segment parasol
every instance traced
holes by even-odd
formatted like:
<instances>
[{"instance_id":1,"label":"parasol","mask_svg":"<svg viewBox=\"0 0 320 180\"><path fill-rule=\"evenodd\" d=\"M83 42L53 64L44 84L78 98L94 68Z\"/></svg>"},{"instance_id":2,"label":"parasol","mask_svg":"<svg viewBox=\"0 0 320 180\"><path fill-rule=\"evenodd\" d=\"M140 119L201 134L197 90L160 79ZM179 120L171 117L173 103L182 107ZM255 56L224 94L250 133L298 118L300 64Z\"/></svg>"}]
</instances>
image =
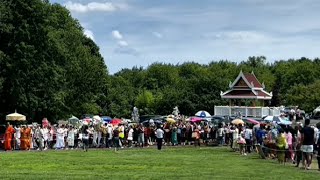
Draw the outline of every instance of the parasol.
<instances>
[{"instance_id":1,"label":"parasol","mask_svg":"<svg viewBox=\"0 0 320 180\"><path fill-rule=\"evenodd\" d=\"M199 111L194 115L196 116L204 118L205 117L210 117L211 116L210 113L209 113L206 111Z\"/></svg>"},{"instance_id":2,"label":"parasol","mask_svg":"<svg viewBox=\"0 0 320 180\"><path fill-rule=\"evenodd\" d=\"M122 123L122 120L120 119L112 119L111 122L112 125L115 126L120 125L118 124Z\"/></svg>"},{"instance_id":3,"label":"parasol","mask_svg":"<svg viewBox=\"0 0 320 180\"><path fill-rule=\"evenodd\" d=\"M167 118L166 122L167 121L169 123L175 123L176 121L172 118Z\"/></svg>"},{"instance_id":4,"label":"parasol","mask_svg":"<svg viewBox=\"0 0 320 180\"><path fill-rule=\"evenodd\" d=\"M192 117L191 120L191 122L196 122L197 123L202 121L202 118L198 117Z\"/></svg>"},{"instance_id":5,"label":"parasol","mask_svg":"<svg viewBox=\"0 0 320 180\"><path fill-rule=\"evenodd\" d=\"M79 122L79 119L77 117L73 116L67 120L70 122L68 123L75 124Z\"/></svg>"},{"instance_id":6,"label":"parasol","mask_svg":"<svg viewBox=\"0 0 320 180\"><path fill-rule=\"evenodd\" d=\"M10 114L6 116L6 120L9 121L26 121L26 116L23 115L16 112L11 114Z\"/></svg>"},{"instance_id":7,"label":"parasol","mask_svg":"<svg viewBox=\"0 0 320 180\"><path fill-rule=\"evenodd\" d=\"M249 123L254 124L259 124L261 123L256 120L252 119L250 119L245 120Z\"/></svg>"},{"instance_id":8,"label":"parasol","mask_svg":"<svg viewBox=\"0 0 320 180\"><path fill-rule=\"evenodd\" d=\"M230 123L238 125L239 124L244 124L244 121L240 119L235 119Z\"/></svg>"}]
</instances>

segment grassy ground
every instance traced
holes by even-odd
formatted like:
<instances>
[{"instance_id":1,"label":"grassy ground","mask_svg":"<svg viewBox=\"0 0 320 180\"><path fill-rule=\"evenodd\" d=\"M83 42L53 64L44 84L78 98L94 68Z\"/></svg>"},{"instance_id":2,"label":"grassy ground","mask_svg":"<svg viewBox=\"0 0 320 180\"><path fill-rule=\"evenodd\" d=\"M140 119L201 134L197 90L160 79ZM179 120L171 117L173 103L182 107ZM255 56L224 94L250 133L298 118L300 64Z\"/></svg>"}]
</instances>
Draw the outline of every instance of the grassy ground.
<instances>
[{"instance_id":1,"label":"grassy ground","mask_svg":"<svg viewBox=\"0 0 320 180\"><path fill-rule=\"evenodd\" d=\"M152 147L147 149L127 149L116 152L109 150L90 150L86 153L79 150L67 151L26 152L0 152L0 179L140 179L238 179L318 179L320 175L319 171L313 170L306 171L296 168L291 165L281 165L274 161L259 159L258 155L242 156L233 152L226 148L208 147L196 148L192 147L180 148L169 148L159 151Z\"/></svg>"}]
</instances>

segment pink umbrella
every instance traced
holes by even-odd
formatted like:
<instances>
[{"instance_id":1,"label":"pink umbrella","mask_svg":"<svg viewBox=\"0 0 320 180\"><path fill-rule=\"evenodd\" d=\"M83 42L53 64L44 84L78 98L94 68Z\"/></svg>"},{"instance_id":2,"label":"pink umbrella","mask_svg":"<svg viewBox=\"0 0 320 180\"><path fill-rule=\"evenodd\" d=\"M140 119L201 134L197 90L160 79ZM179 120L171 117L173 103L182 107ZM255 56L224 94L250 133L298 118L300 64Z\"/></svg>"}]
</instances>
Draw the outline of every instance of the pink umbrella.
<instances>
[{"instance_id":1,"label":"pink umbrella","mask_svg":"<svg viewBox=\"0 0 320 180\"><path fill-rule=\"evenodd\" d=\"M259 124L261 123L253 119L247 119L247 122L254 124Z\"/></svg>"},{"instance_id":2,"label":"pink umbrella","mask_svg":"<svg viewBox=\"0 0 320 180\"><path fill-rule=\"evenodd\" d=\"M191 120L191 122L196 122L197 123L202 121L202 118L198 117L192 117Z\"/></svg>"}]
</instances>

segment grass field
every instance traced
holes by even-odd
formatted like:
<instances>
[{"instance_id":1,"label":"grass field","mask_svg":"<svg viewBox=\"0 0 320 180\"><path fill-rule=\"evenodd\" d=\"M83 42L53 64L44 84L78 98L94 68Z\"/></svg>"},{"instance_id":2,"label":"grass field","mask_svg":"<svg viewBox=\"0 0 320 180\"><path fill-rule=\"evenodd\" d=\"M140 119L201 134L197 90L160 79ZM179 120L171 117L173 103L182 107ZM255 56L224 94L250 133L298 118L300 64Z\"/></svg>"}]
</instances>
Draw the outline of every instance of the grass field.
<instances>
[{"instance_id":1,"label":"grass field","mask_svg":"<svg viewBox=\"0 0 320 180\"><path fill-rule=\"evenodd\" d=\"M258 155L242 156L233 152L226 148L208 147L196 148L192 147L180 148L169 148L159 151L152 147L145 149L126 149L116 152L109 150L90 150L86 153L79 150L67 151L26 152L0 152L0 179L140 179L232 179L319 179L320 173L316 170L311 170L307 171L296 168L289 164L285 166L279 164L275 161L259 159Z\"/></svg>"}]
</instances>

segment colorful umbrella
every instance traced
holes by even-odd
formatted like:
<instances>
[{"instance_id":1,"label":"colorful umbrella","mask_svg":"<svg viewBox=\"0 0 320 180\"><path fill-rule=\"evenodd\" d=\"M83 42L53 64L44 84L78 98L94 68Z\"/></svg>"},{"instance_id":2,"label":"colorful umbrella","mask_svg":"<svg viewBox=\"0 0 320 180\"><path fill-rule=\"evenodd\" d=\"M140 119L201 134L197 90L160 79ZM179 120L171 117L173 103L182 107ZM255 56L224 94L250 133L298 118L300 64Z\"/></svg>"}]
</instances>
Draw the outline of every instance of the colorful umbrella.
<instances>
[{"instance_id":1,"label":"colorful umbrella","mask_svg":"<svg viewBox=\"0 0 320 180\"><path fill-rule=\"evenodd\" d=\"M166 122L167 121L169 123L175 123L176 121L172 118L167 118Z\"/></svg>"},{"instance_id":2,"label":"colorful umbrella","mask_svg":"<svg viewBox=\"0 0 320 180\"><path fill-rule=\"evenodd\" d=\"M174 118L175 116L171 114L166 117L168 118Z\"/></svg>"},{"instance_id":3,"label":"colorful umbrella","mask_svg":"<svg viewBox=\"0 0 320 180\"><path fill-rule=\"evenodd\" d=\"M244 121L240 119L235 119L230 123L238 125L239 124L244 124Z\"/></svg>"},{"instance_id":4,"label":"colorful umbrella","mask_svg":"<svg viewBox=\"0 0 320 180\"><path fill-rule=\"evenodd\" d=\"M252 124L259 124L261 123L256 120L252 119L247 119L246 121Z\"/></svg>"},{"instance_id":5,"label":"colorful umbrella","mask_svg":"<svg viewBox=\"0 0 320 180\"><path fill-rule=\"evenodd\" d=\"M115 126L120 125L118 124L122 123L122 120L120 119L112 119L111 122L112 125Z\"/></svg>"},{"instance_id":6,"label":"colorful umbrella","mask_svg":"<svg viewBox=\"0 0 320 180\"><path fill-rule=\"evenodd\" d=\"M111 117L107 116L102 116L101 119L106 122L109 122L113 119Z\"/></svg>"},{"instance_id":7,"label":"colorful umbrella","mask_svg":"<svg viewBox=\"0 0 320 180\"><path fill-rule=\"evenodd\" d=\"M198 117L191 117L191 122L196 122L197 123L202 121L202 118Z\"/></svg>"},{"instance_id":8,"label":"colorful umbrella","mask_svg":"<svg viewBox=\"0 0 320 180\"><path fill-rule=\"evenodd\" d=\"M195 115L195 116L204 118L205 117L210 117L211 116L210 113L209 113L206 111L198 111Z\"/></svg>"}]
</instances>

